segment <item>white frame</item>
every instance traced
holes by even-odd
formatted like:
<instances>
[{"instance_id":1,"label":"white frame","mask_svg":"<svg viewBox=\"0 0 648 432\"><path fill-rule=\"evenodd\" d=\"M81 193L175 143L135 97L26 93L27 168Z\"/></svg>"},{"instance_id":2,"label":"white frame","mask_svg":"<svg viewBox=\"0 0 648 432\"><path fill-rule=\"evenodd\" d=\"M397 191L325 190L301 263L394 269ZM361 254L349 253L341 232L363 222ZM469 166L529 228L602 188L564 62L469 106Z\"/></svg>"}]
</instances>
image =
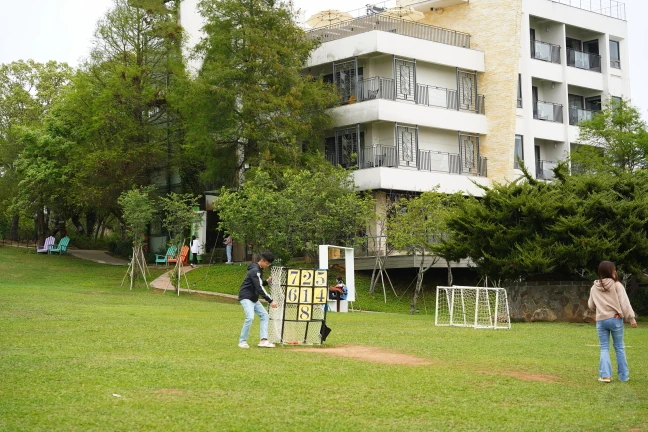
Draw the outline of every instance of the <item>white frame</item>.
<instances>
[{"instance_id":1,"label":"white frame","mask_svg":"<svg viewBox=\"0 0 648 432\"><path fill-rule=\"evenodd\" d=\"M345 281L348 291L347 296L347 300L340 300L340 312L348 312L348 302L352 302L355 301L355 287L354 264L355 253L354 248L332 245L319 245L319 268L328 270L328 249L337 249L344 250L345 262ZM338 311L334 309L331 311Z\"/></svg>"},{"instance_id":2,"label":"white frame","mask_svg":"<svg viewBox=\"0 0 648 432\"><path fill-rule=\"evenodd\" d=\"M510 314L507 293L504 288L484 287L454 286L449 287L445 286L437 286L435 304L435 326L451 326L480 328L503 329L511 329ZM454 309L456 302L455 296L457 291L460 292L462 308L465 311L465 301L464 294L465 290L475 290L475 314L473 322L468 322L464 316L463 323L454 322ZM484 291L495 291L495 297L494 314L490 325L479 324L478 317L480 296L479 292ZM439 308L439 294L441 289L446 290L452 297L452 301L449 303L448 308L450 319L448 324L441 324L438 322ZM506 323L500 323L498 316L500 301L505 302L505 306L507 318ZM488 303L488 309L491 310L490 303L490 296L487 295Z\"/></svg>"}]
</instances>

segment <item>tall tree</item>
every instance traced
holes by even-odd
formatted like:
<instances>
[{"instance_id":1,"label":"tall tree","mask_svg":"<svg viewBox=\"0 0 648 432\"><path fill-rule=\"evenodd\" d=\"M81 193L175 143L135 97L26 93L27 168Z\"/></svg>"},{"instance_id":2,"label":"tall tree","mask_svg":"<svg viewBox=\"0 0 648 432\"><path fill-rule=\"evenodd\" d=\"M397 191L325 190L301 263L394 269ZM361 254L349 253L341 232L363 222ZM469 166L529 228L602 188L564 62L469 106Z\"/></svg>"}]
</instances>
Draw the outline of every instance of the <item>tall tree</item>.
<instances>
[{"instance_id":1,"label":"tall tree","mask_svg":"<svg viewBox=\"0 0 648 432\"><path fill-rule=\"evenodd\" d=\"M75 76L59 113L64 118L77 120L68 138L75 142L75 182L78 202L86 208L109 211L122 221L122 210L117 201L122 192L153 183L164 188L168 186L174 170L173 158L182 138L181 127L178 115L170 102L177 87L182 85L184 78L184 68L180 50L182 30L177 23L179 2L114 0L113 7L98 24L90 57Z\"/></svg>"},{"instance_id":2,"label":"tall tree","mask_svg":"<svg viewBox=\"0 0 648 432\"><path fill-rule=\"evenodd\" d=\"M10 207L10 203L21 189L18 186L23 178L18 171L17 162L25 147L23 133L25 128L39 128L45 117L50 111L52 106L59 98L62 90L68 82L72 74L72 70L67 64L51 61L44 64L29 60L0 65L0 190L2 190L0 205L5 210L11 208L11 224L10 237L16 240L20 206L16 205ZM37 213L42 226L44 219L43 206L32 210Z\"/></svg>"},{"instance_id":3,"label":"tall tree","mask_svg":"<svg viewBox=\"0 0 648 432\"><path fill-rule=\"evenodd\" d=\"M405 251L415 256L419 261L416 286L410 309L411 314L415 314L418 298L422 290L424 275L439 259L441 240L447 233L446 222L449 218L447 213L451 211L454 198L435 191L427 191L416 197L402 199L394 205L394 209L387 221L387 234L390 242L395 249Z\"/></svg>"},{"instance_id":4,"label":"tall tree","mask_svg":"<svg viewBox=\"0 0 648 432\"><path fill-rule=\"evenodd\" d=\"M580 131L579 142L585 145L579 145L572 154L572 160L575 173L582 172L597 172L615 170L619 169L630 172L639 169L648 167L648 132L646 124L642 119L639 109L631 105L629 101L623 99L615 100L610 99L606 102L604 109L594 115L591 120L585 120L579 123Z\"/></svg>"},{"instance_id":5,"label":"tall tree","mask_svg":"<svg viewBox=\"0 0 648 432\"><path fill-rule=\"evenodd\" d=\"M318 148L325 130L331 127L331 121L325 110L337 100L331 85L323 83L321 78L314 78L303 74L302 70L312 50L318 45L317 41L309 39L304 31L295 24L291 3L269 0L201 0L198 5L200 13L205 17L204 37L198 46L196 55L203 59L202 67L193 87L187 108L187 118L191 119L188 131L190 145L204 163L207 182L227 186L237 185L244 166L298 166L304 163L301 150Z\"/></svg>"}]
</instances>

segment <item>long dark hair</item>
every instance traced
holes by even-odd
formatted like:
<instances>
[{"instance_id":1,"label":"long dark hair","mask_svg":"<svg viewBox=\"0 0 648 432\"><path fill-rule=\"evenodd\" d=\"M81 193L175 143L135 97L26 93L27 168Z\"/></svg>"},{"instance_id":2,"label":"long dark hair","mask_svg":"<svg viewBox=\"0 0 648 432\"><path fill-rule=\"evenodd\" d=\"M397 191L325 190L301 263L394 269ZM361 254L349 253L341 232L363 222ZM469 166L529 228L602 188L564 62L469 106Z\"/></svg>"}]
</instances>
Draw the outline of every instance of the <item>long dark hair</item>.
<instances>
[{"instance_id":1,"label":"long dark hair","mask_svg":"<svg viewBox=\"0 0 648 432\"><path fill-rule=\"evenodd\" d=\"M602 279L606 278L610 278L617 282L618 280L616 273L616 268L614 263L610 261L601 261L598 267L598 271L599 281L602 288L603 286Z\"/></svg>"}]
</instances>

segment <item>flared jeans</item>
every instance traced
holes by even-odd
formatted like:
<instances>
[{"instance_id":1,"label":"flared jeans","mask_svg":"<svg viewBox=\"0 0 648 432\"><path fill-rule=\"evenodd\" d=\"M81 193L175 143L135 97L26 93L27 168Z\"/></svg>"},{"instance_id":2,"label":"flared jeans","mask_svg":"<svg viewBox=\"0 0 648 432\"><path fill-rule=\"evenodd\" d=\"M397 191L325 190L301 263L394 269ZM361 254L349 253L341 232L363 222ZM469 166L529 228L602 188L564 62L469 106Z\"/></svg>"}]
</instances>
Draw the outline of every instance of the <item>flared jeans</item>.
<instances>
[{"instance_id":1,"label":"flared jeans","mask_svg":"<svg viewBox=\"0 0 648 432\"><path fill-rule=\"evenodd\" d=\"M622 318L612 318L596 322L596 326L600 345L600 356L599 373L601 378L612 377L612 369L610 357L610 335L612 336L614 351L615 349L618 371L618 376L620 381L628 381L629 377L629 370L625 353L624 336L624 324Z\"/></svg>"}]
</instances>

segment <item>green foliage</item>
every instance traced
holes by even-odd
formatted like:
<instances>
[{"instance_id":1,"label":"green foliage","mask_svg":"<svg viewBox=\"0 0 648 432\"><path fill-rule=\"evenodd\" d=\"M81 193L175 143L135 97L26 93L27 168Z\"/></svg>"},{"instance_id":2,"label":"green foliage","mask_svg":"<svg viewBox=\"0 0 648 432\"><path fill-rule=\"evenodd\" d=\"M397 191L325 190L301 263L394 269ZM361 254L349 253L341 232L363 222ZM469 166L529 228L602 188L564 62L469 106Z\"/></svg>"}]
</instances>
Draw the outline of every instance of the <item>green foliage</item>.
<instances>
[{"instance_id":1,"label":"green foliage","mask_svg":"<svg viewBox=\"0 0 648 432\"><path fill-rule=\"evenodd\" d=\"M293 11L290 4L271 0L203 0L198 3L199 10L207 22L203 29L205 36L197 47L196 55L204 60L200 74L191 85L186 97L185 116L188 120L188 146L205 170L204 181L219 186L237 186L239 173L245 164L271 169L278 166L306 166L302 148L312 151L318 149L325 131L331 127L331 121L325 110L337 99L331 85L323 83L321 79L302 75L302 69L312 51L318 43L307 38L305 32L295 24Z\"/></svg>"},{"instance_id":2,"label":"green foliage","mask_svg":"<svg viewBox=\"0 0 648 432\"><path fill-rule=\"evenodd\" d=\"M595 269L601 260L613 260L622 273L640 274L648 258L648 179L643 172L635 174L620 172L616 174L602 173L568 177L552 183L538 182L524 179L507 184L497 184L487 191L482 199L468 198L460 203L455 217L449 220L450 236L445 242L445 247L453 250L462 258L468 257L478 266L481 273L494 281L510 281L540 273L575 274L585 275Z\"/></svg>"},{"instance_id":3,"label":"green foliage","mask_svg":"<svg viewBox=\"0 0 648 432\"><path fill-rule=\"evenodd\" d=\"M245 183L243 188L235 193L223 188L217 202L217 207L221 220L220 226L238 240L252 245L255 252L270 250L285 262L304 251L315 256L319 244L353 244L358 233L365 229L372 210L372 202L370 196L357 194L348 171L330 166L326 169L315 172L301 171L286 171L278 181L273 181L267 172L259 171Z\"/></svg>"},{"instance_id":4,"label":"green foliage","mask_svg":"<svg viewBox=\"0 0 648 432\"><path fill-rule=\"evenodd\" d=\"M122 216L118 200L122 192L155 182L164 183L173 167L173 159L182 139L178 115L170 100L184 80L184 67L180 52L182 32L177 23L177 11L158 7L138 7L126 0L114 0L114 5L98 23L90 56L76 73L61 102L53 113L61 126L56 132L75 144L69 158L74 167L73 188L76 202L80 207L113 214L121 220Z\"/></svg>"},{"instance_id":5,"label":"green foliage","mask_svg":"<svg viewBox=\"0 0 648 432\"><path fill-rule=\"evenodd\" d=\"M0 208L7 213L5 223L8 223L12 216L22 213L30 216L42 210L46 204L52 209L57 204L56 197L49 198L54 189L62 190L52 183L58 181L61 186L65 185L66 177L48 178L48 174L61 174L60 155L62 143L56 142L51 152L46 148L47 140L40 131L41 126L55 103L60 99L63 87L67 84L72 74L71 68L66 64L53 61L44 64L31 61L20 61L0 65ZM41 225L38 230L44 233L43 218L40 218ZM13 218L14 222L18 222L18 218Z\"/></svg>"},{"instance_id":6,"label":"green foliage","mask_svg":"<svg viewBox=\"0 0 648 432\"><path fill-rule=\"evenodd\" d=\"M185 232L189 230L191 226L196 220L196 215L192 209L197 203L198 197L191 194L179 194L172 192L166 197L159 197L160 206L163 214L162 224L168 231L172 243L180 250Z\"/></svg>"},{"instance_id":7,"label":"green foliage","mask_svg":"<svg viewBox=\"0 0 648 432\"><path fill-rule=\"evenodd\" d=\"M139 249L143 244L148 224L151 222L156 212L153 201L151 200L150 195L154 189L152 186L147 188L133 189L129 191L123 192L118 201L123 210L123 216L128 232L133 239L133 246Z\"/></svg>"},{"instance_id":8,"label":"green foliage","mask_svg":"<svg viewBox=\"0 0 648 432\"><path fill-rule=\"evenodd\" d=\"M639 169L648 167L648 132L639 109L630 105L630 101L622 100L616 101L611 99L606 102L603 110L595 114L591 120L586 120L579 123L580 132L579 141L582 145L576 147L576 151L572 152L572 160L577 172L598 172L618 169L632 172Z\"/></svg>"},{"instance_id":9,"label":"green foliage","mask_svg":"<svg viewBox=\"0 0 648 432\"><path fill-rule=\"evenodd\" d=\"M442 256L444 252L441 241L447 232L447 221L452 213L456 197L443 194L433 190L412 198L403 198L394 205L393 212L387 219L387 231L390 243L395 249L406 251L410 254L420 257L416 288L409 313L415 313L418 297L422 290L424 274L439 258L433 258L426 267L425 262L425 257Z\"/></svg>"}]
</instances>

